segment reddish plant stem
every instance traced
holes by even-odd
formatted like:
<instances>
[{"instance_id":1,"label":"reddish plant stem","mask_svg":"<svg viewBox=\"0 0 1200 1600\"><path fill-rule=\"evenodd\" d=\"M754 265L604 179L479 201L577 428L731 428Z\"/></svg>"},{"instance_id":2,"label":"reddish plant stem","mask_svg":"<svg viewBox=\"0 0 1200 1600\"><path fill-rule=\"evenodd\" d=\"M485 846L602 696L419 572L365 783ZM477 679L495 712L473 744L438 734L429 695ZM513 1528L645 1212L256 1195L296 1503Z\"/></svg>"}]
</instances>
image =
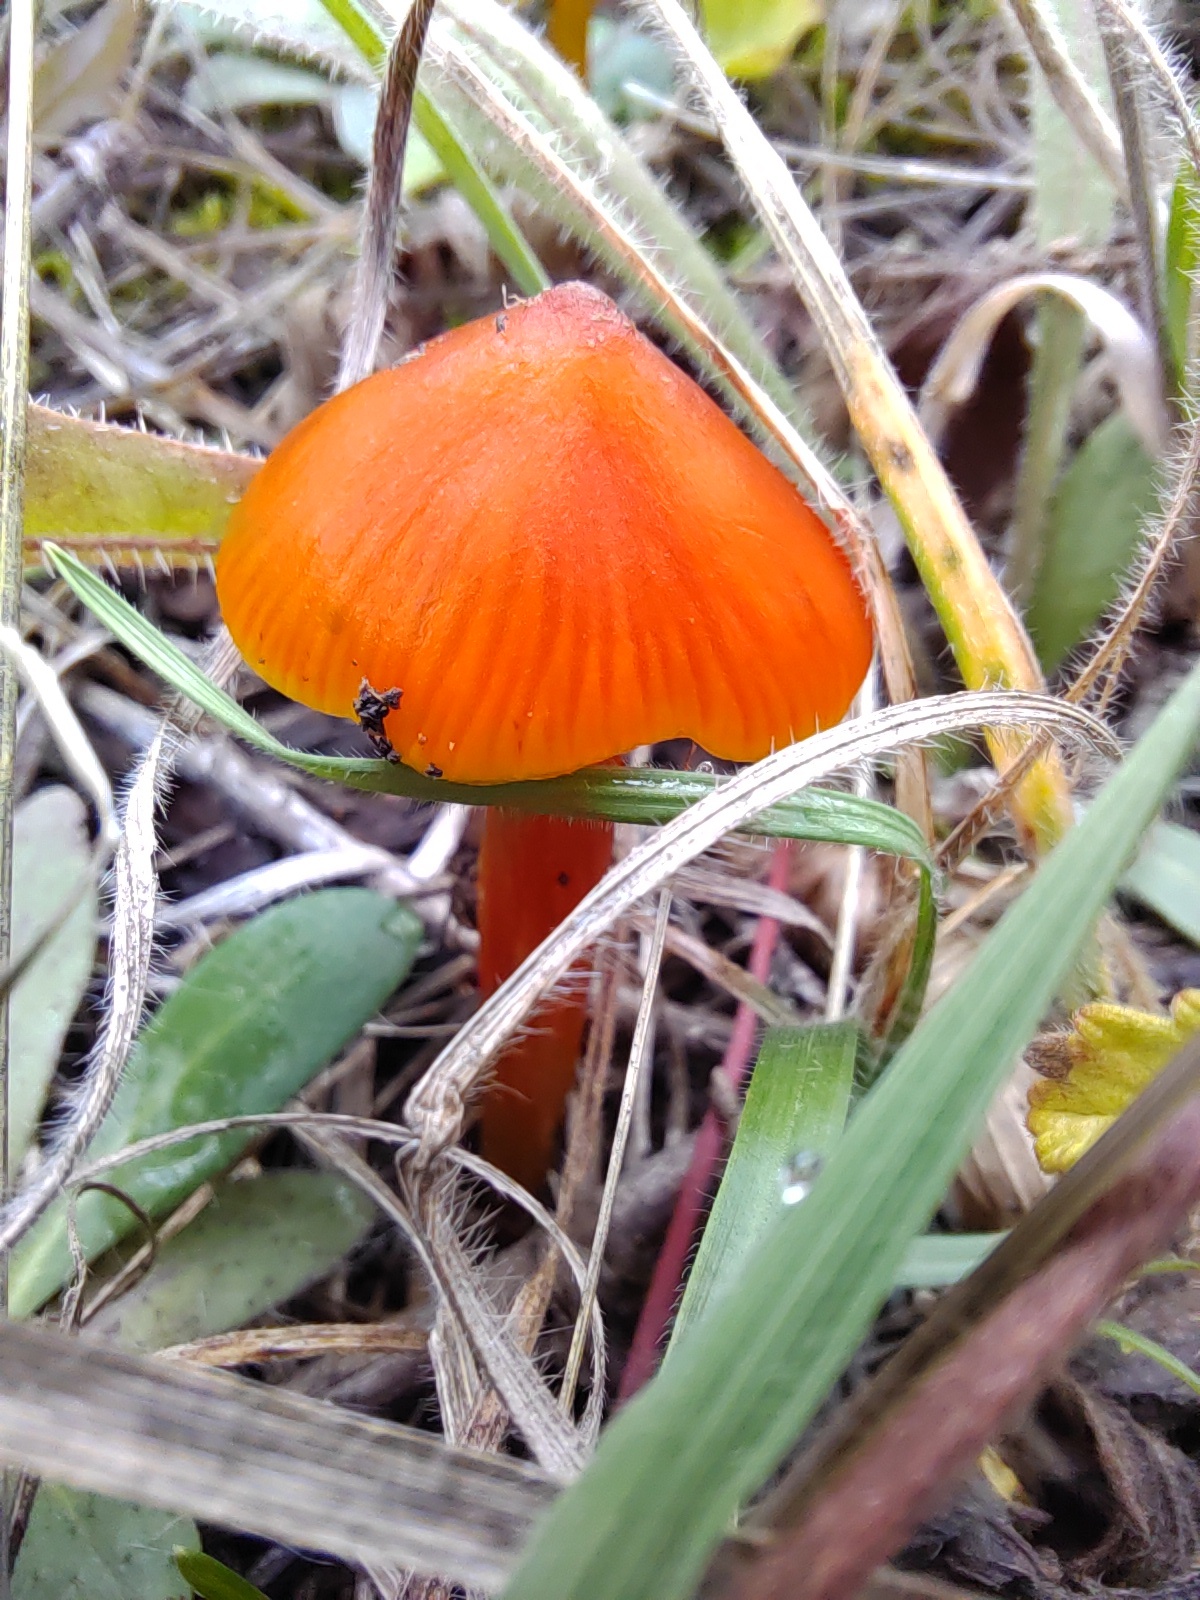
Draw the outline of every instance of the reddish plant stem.
<instances>
[{"instance_id":1,"label":"reddish plant stem","mask_svg":"<svg viewBox=\"0 0 1200 1600\"><path fill-rule=\"evenodd\" d=\"M618 1405L630 1398L652 1377L658 1365L665 1336L678 1303L700 1221L710 1202L713 1176L727 1143L723 1124L713 1109L708 1109L697 1133L692 1155L655 1269L618 1388ZM749 1070L757 1023L754 1011L740 1003L720 1071L733 1091L739 1091ZM747 966L748 973L762 984L767 981L780 930L778 919L764 915L758 922ZM789 860L789 841L781 841L774 847L768 881L773 890L785 890Z\"/></svg>"}]
</instances>

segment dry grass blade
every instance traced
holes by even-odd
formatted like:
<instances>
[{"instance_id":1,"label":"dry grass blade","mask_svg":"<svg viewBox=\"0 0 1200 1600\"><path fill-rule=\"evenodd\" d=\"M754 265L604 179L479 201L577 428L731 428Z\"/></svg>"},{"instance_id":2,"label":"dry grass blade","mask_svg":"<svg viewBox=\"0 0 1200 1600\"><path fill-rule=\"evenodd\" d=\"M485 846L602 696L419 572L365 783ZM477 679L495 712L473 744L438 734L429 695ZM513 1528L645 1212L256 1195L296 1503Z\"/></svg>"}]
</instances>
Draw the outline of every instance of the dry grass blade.
<instances>
[{"instance_id":1,"label":"dry grass blade","mask_svg":"<svg viewBox=\"0 0 1200 1600\"><path fill-rule=\"evenodd\" d=\"M156 844L154 822L166 729L161 728L140 764L126 800L114 863L113 933L110 942L107 999L100 1037L70 1110L47 1155L23 1188L8 1202L0 1216L0 1250L9 1250L63 1190L79 1157L95 1133L110 1106L141 1019L152 951L154 914L158 883L153 863Z\"/></svg>"},{"instance_id":2,"label":"dry grass blade","mask_svg":"<svg viewBox=\"0 0 1200 1600\"><path fill-rule=\"evenodd\" d=\"M731 830L771 804L862 759L967 728L1044 727L1058 734L1080 736L1113 754L1118 748L1103 723L1050 697L1009 692L951 695L884 709L870 717L834 728L772 755L737 775L632 851L470 1019L413 1090L406 1105L406 1118L422 1139L418 1160L425 1163L458 1139L465 1125L467 1099L489 1069L489 1064L544 993L614 921Z\"/></svg>"},{"instance_id":3,"label":"dry grass blade","mask_svg":"<svg viewBox=\"0 0 1200 1600\"><path fill-rule=\"evenodd\" d=\"M282 1327L244 1329L208 1337L157 1351L158 1359L174 1359L200 1366L234 1367L265 1362L313 1358L331 1353L367 1355L424 1350L428 1337L422 1329L386 1323L294 1324Z\"/></svg>"},{"instance_id":4,"label":"dry grass blade","mask_svg":"<svg viewBox=\"0 0 1200 1600\"><path fill-rule=\"evenodd\" d=\"M1075 66L1053 18L1048 15L1042 0L1008 0L1009 8L1019 25L1053 96L1079 138L1095 159L1119 196L1128 201L1128 186L1120 137L1110 118L1086 80Z\"/></svg>"},{"instance_id":5,"label":"dry grass blade","mask_svg":"<svg viewBox=\"0 0 1200 1600\"><path fill-rule=\"evenodd\" d=\"M58 674L40 653L24 642L17 630L0 624L0 651L23 679L41 710L70 772L89 799L96 813L98 826L96 871L101 869L115 846L118 835L111 785L62 687Z\"/></svg>"},{"instance_id":6,"label":"dry grass blade","mask_svg":"<svg viewBox=\"0 0 1200 1600\"><path fill-rule=\"evenodd\" d=\"M965 313L945 341L926 378L919 401L919 415L935 440L940 439L950 411L968 400L976 388L990 342L1001 321L1024 299L1035 294L1053 294L1068 301L1087 317L1104 344L1111 374L1131 424L1151 457L1156 458L1166 446L1169 429L1156 348L1143 327L1116 294L1089 279L1066 273L1038 272L1011 278L984 295Z\"/></svg>"},{"instance_id":7,"label":"dry grass blade","mask_svg":"<svg viewBox=\"0 0 1200 1600\"><path fill-rule=\"evenodd\" d=\"M356 1564L394 1562L490 1590L503 1583L533 1522L553 1497L553 1487L532 1467L450 1449L428 1433L359 1418L327 1405L221 1375L188 1369L184 1364L133 1357L40 1327L4 1323L0 1328L0 1460L78 1488L152 1504L305 1549L318 1549Z\"/></svg>"},{"instance_id":8,"label":"dry grass blade","mask_svg":"<svg viewBox=\"0 0 1200 1600\"><path fill-rule=\"evenodd\" d=\"M969 689L1007 687L1035 691L1041 687L1041 673L1028 638L971 529L945 471L885 355L833 249L801 195L783 159L765 137L702 42L678 0L641 0L641 7L660 23L690 74L763 223L789 269L820 334L856 432L900 520L915 561ZM1070 799L1062 771L1051 757L1026 781L1016 799L1014 811L1031 852L1049 847L1071 823ZM1020 745L999 737L996 748L1008 756Z\"/></svg>"},{"instance_id":9,"label":"dry grass blade","mask_svg":"<svg viewBox=\"0 0 1200 1600\"><path fill-rule=\"evenodd\" d=\"M438 1295L441 1316L449 1319L454 1334L489 1379L538 1462L560 1479L572 1478L582 1467L586 1455L576 1432L556 1408L533 1363L516 1344L480 1282L457 1234L452 1169L429 1173L402 1198L393 1193L374 1170L343 1139L315 1119L300 1132L305 1143L365 1192L402 1231L415 1249L423 1269ZM550 1226L580 1281L583 1277L578 1253Z\"/></svg>"},{"instance_id":10,"label":"dry grass blade","mask_svg":"<svg viewBox=\"0 0 1200 1600\"><path fill-rule=\"evenodd\" d=\"M1169 500L1158 527L1145 548L1139 570L1118 611L1084 665L1064 692L1064 702L1081 705L1095 697L1096 714L1102 715L1112 697L1133 646L1134 636L1150 609L1158 583L1179 540L1192 523L1200 477L1200 425L1193 421L1186 425L1187 442L1185 452L1175 468ZM1039 734L1011 765L1000 773L994 785L944 840L938 850L939 866L949 871L969 853L978 839L993 825L1011 793L1028 772L1045 737Z\"/></svg>"},{"instance_id":11,"label":"dry grass blade","mask_svg":"<svg viewBox=\"0 0 1200 1600\"><path fill-rule=\"evenodd\" d=\"M650 1064L655 997L666 940L671 908L671 891L661 891L643 979L643 991L635 1026L599 1212L591 1247L581 1305L575 1324L559 1402L568 1412L571 1406L586 1343L588 1327L596 1301L601 1268L608 1239L619 1180L640 1085Z\"/></svg>"},{"instance_id":12,"label":"dry grass blade","mask_svg":"<svg viewBox=\"0 0 1200 1600\"><path fill-rule=\"evenodd\" d=\"M391 281L398 219L401 210L404 163L418 67L436 0L415 0L388 50L374 132L372 165L363 221L360 259L355 277L352 306L337 382L339 392L373 372L384 324Z\"/></svg>"}]
</instances>

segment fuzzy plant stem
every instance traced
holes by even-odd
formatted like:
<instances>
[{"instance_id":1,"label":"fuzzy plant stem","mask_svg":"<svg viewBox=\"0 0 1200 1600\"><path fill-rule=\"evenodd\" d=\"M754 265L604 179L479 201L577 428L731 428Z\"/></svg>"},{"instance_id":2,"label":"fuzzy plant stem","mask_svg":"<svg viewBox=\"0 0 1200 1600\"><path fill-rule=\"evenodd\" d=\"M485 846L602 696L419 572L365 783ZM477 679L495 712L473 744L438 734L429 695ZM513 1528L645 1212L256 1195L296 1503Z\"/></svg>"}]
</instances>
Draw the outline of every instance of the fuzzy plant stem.
<instances>
[{"instance_id":1,"label":"fuzzy plant stem","mask_svg":"<svg viewBox=\"0 0 1200 1600\"><path fill-rule=\"evenodd\" d=\"M31 138L34 17L33 0L13 0L10 9L7 155L5 207L2 332L0 336L0 625L15 629L19 623L23 531L29 323L28 281L30 254L32 160ZM11 952L12 869L16 720L18 681L15 666L7 660L0 668L0 968L7 966ZM9 1190L9 1005L7 987L0 1001L0 1200ZM0 1597L9 1595L8 1524L9 1484L7 1477L0 1512ZM0 1308L8 1312L8 1255L0 1255Z\"/></svg>"},{"instance_id":2,"label":"fuzzy plant stem","mask_svg":"<svg viewBox=\"0 0 1200 1600\"><path fill-rule=\"evenodd\" d=\"M709 1200L713 1175L725 1145L725 1133L716 1111L708 1109L696 1136L692 1159L683 1182L619 1384L618 1404L630 1399L653 1375L659 1361L664 1338L679 1300L698 1225ZM756 1014L744 1003L738 1007L732 1032L720 1069L731 1090L739 1093L750 1067L757 1022ZM767 981L781 926L775 917L763 916L757 926L748 963L748 973L760 983ZM774 849L768 881L769 887L782 893L786 886L790 852L787 841L781 841Z\"/></svg>"}]
</instances>

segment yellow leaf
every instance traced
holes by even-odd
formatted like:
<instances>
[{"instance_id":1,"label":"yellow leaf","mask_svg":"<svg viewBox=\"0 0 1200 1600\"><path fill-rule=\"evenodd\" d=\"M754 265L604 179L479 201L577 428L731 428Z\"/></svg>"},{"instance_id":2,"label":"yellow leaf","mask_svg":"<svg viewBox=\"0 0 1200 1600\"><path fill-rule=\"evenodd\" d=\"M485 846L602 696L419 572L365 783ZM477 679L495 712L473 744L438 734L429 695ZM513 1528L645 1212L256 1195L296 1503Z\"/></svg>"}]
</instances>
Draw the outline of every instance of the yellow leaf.
<instances>
[{"instance_id":1,"label":"yellow leaf","mask_svg":"<svg viewBox=\"0 0 1200 1600\"><path fill-rule=\"evenodd\" d=\"M1071 1167L1166 1064L1173 1054L1200 1029L1200 990L1190 988L1174 996L1169 1018L1110 1003L1088 1004L1074 1015L1071 1032L1043 1039L1030 1053L1031 1065L1052 1075L1030 1089L1027 1124L1036 1144L1038 1160L1045 1172L1060 1173Z\"/></svg>"},{"instance_id":2,"label":"yellow leaf","mask_svg":"<svg viewBox=\"0 0 1200 1600\"><path fill-rule=\"evenodd\" d=\"M701 13L705 36L713 55L730 76L749 79L763 78L779 68L790 56L801 36L824 20L824 0L701 0Z\"/></svg>"}]
</instances>

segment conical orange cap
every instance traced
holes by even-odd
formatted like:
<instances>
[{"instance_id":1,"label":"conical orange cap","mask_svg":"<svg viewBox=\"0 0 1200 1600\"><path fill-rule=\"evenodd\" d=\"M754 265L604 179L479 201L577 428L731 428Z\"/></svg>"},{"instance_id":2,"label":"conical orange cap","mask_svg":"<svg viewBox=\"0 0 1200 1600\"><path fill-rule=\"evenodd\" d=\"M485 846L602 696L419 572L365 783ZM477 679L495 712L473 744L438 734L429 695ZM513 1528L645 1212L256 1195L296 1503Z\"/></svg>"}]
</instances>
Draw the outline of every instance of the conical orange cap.
<instances>
[{"instance_id":1,"label":"conical orange cap","mask_svg":"<svg viewBox=\"0 0 1200 1600\"><path fill-rule=\"evenodd\" d=\"M378 692L402 691L385 731L402 762L450 779L479 783L561 775L649 742L685 735L723 759L750 761L841 719L867 670L872 637L862 598L828 530L797 492L690 378L643 337L605 295L582 284L568 284L440 337L397 368L373 376L316 409L270 456L234 512L216 567L225 623L246 659L271 685L313 708L349 717L364 679Z\"/></svg>"}]
</instances>

